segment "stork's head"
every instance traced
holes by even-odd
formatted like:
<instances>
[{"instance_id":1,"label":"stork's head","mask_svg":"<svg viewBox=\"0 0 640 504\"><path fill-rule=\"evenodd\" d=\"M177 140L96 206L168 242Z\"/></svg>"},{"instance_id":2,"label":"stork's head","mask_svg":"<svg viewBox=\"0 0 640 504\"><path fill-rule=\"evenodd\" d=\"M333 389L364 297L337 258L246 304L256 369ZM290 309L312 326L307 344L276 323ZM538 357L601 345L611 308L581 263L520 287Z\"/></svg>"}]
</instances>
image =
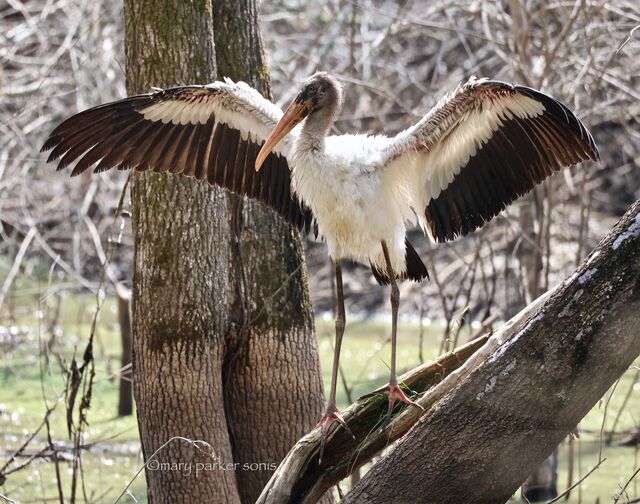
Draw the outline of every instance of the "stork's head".
<instances>
[{"instance_id":1,"label":"stork's head","mask_svg":"<svg viewBox=\"0 0 640 504\"><path fill-rule=\"evenodd\" d=\"M342 107L342 86L336 78L327 72L317 72L305 81L296 97L286 110L283 116L274 128L265 142L256 160L255 169L259 171L264 161L273 148L298 124L310 115L324 120L317 121L319 125L326 127L325 135Z\"/></svg>"},{"instance_id":2,"label":"stork's head","mask_svg":"<svg viewBox=\"0 0 640 504\"><path fill-rule=\"evenodd\" d=\"M301 88L292 105L296 105L301 106L309 110L308 115L323 112L332 115L339 113L342 103L342 85L334 76L326 72L317 72L305 81Z\"/></svg>"}]
</instances>

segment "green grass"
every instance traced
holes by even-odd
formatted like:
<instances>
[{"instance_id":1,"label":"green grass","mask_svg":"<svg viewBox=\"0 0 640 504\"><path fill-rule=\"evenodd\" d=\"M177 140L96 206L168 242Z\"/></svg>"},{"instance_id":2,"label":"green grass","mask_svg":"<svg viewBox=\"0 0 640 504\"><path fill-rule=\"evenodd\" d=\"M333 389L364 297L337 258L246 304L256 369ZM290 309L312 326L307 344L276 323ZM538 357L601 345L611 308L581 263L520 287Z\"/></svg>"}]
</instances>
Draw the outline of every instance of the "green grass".
<instances>
[{"instance_id":1,"label":"green grass","mask_svg":"<svg viewBox=\"0 0 640 504\"><path fill-rule=\"evenodd\" d=\"M38 305L36 292L28 296L11 299L13 318L9 319L6 311L0 312L0 356L0 468L8 457L41 422L46 409L43 394L51 405L65 388L56 355L50 353L48 369L38 351L50 338L46 328L54 303L52 298ZM96 378L85 443L97 443L82 456L88 500L92 502L113 502L142 465L135 416L116 418L118 380L108 378L119 369L119 338L114 302L108 298L102 309L94 352L96 357ZM354 399L387 382L390 349L388 343L389 324L348 321L340 363ZM609 502L640 462L640 456L635 449L603 446L603 456L608 459L581 486L581 502ZM88 337L95 304L94 297L65 294L55 348L68 365L75 352L80 361ZM0 494L22 502L43 502L57 499L53 462L38 460L26 469L10 475L0 490ZM581 474L585 474L598 461L599 435L604 409L602 402L586 416L580 427L587 430L578 441L581 454ZM420 364L418 332L416 326L399 324L399 372ZM331 361L333 354L333 321L317 320L317 331L325 388L329 387ZM67 434L64 404L60 404L51 416L52 437L57 445L68 447L72 445ZM635 390L628 405L618 423L617 430L629 429L640 423L640 390ZM609 428L635 375L632 369L622 377L608 407L608 424ZM423 349L425 361L436 358L443 327L433 324L426 328ZM567 445L565 441L560 450L559 490L566 489ZM69 462L60 462L65 500L69 499L71 469ZM142 474L129 489L139 502L146 502L144 478ZM46 433L44 429L29 446L30 453L46 445ZM343 386L338 386L338 404L344 408L349 402ZM629 495L640 496L640 481L629 487ZM573 490L569 503L578 503L578 490ZM120 502L135 502L131 497L125 496ZM578 479L576 468L574 482Z\"/></svg>"},{"instance_id":2,"label":"green grass","mask_svg":"<svg viewBox=\"0 0 640 504\"><path fill-rule=\"evenodd\" d=\"M374 322L347 321L340 359L341 368L347 378L347 382L352 390L351 395L353 399L387 383L389 373L390 351L389 336L390 324ZM400 323L398 329L398 373L400 374L420 364L418 331L416 326ZM316 326L325 390L329 390L334 339L334 326L332 321L316 320ZM426 361L436 358L438 354L439 344L437 337L442 334L443 327L429 326L425 332L423 347L423 356ZM337 402L339 407L346 407L349 403L344 387L339 386L337 392Z\"/></svg>"},{"instance_id":3,"label":"green grass","mask_svg":"<svg viewBox=\"0 0 640 504\"><path fill-rule=\"evenodd\" d=\"M19 447L29 433L39 426L47 409L45 397L49 406L61 401L50 416L51 434L55 444L66 449L65 454L70 454L71 441L67 432L64 398L64 378L54 352L49 354L49 366L40 356L39 349L46 346L50 336L46 331L46 322L36 323L38 314L18 308L9 328L16 333L13 338L0 338L0 347L3 357L0 373L0 465L4 465L8 452ZM107 300L103 307L96 337L96 372L88 427L83 443L95 443L95 447L83 453L83 464L87 497L90 502L113 502L141 465L139 438L135 416L116 417L119 382L112 377L120 367L120 342L113 299ZM67 367L75 355L80 365L90 330L96 298L89 296L68 295L62 300L61 327L52 350L58 352ZM9 475L0 493L21 502L41 502L56 497L54 463L40 459L26 469ZM69 462L60 462L65 500L70 500L71 471ZM43 429L29 446L28 454L46 445L46 430ZM132 484L132 493L139 500L145 498L145 486L143 477ZM45 320L51 315L48 309L47 302L38 307ZM33 298L27 306L37 306L37 298ZM19 458L18 463L25 462L26 458ZM78 492L82 496L82 488L78 485ZM134 502L129 498L123 502Z\"/></svg>"}]
</instances>

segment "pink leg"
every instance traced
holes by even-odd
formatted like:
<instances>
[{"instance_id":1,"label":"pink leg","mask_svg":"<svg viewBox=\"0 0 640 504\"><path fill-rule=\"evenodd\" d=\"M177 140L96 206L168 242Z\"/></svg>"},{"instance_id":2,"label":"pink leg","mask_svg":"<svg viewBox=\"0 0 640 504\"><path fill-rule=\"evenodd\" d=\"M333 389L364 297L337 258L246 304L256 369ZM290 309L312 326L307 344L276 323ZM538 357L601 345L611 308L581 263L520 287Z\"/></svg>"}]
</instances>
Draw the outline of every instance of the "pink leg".
<instances>
[{"instance_id":1,"label":"pink leg","mask_svg":"<svg viewBox=\"0 0 640 504\"><path fill-rule=\"evenodd\" d=\"M353 436L351 431L337 409L336 402L336 391L340 352L345 326L345 316L344 295L341 265L339 260L335 265L336 277L337 303L335 326L336 331L334 355L330 391L326 412L317 425L321 430L321 441L319 459L319 464L321 463L326 439L330 427L335 421L341 425Z\"/></svg>"},{"instance_id":2,"label":"pink leg","mask_svg":"<svg viewBox=\"0 0 640 504\"><path fill-rule=\"evenodd\" d=\"M387 245L385 241L382 241L382 247L390 280L391 288L390 303L391 301L392 317L391 350L390 378L388 385L361 397L368 397L377 393L383 392L388 395L388 412L387 421L389 420L395 404L397 400L417 408L424 409L423 407L408 398L398 385L397 380L396 365L397 327L398 310L399 306L399 291L393 270Z\"/></svg>"}]
</instances>

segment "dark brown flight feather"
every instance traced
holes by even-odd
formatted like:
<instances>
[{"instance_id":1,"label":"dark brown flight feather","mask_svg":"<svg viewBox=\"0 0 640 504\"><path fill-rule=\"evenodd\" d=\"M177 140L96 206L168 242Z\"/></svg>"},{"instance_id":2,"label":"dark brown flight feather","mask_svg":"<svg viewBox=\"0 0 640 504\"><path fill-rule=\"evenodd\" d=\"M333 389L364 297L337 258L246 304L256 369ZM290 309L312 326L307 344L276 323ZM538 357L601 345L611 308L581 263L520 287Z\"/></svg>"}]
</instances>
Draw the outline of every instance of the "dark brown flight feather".
<instances>
[{"instance_id":1,"label":"dark brown flight feather","mask_svg":"<svg viewBox=\"0 0 640 504\"><path fill-rule=\"evenodd\" d=\"M471 88L470 93L491 94L498 101L501 95L521 94L541 103L545 109L541 115L524 119L515 116L504 120L502 125L462 168L449 185L434 199L430 200L424 211L427 223L435 240L442 242L470 233L494 217L509 204L562 167L573 165L588 159L599 161L599 154L593 138L578 118L562 103L540 92L524 86L516 86L498 81L484 81ZM454 125L447 135L456 135Z\"/></svg>"},{"instance_id":2,"label":"dark brown flight feather","mask_svg":"<svg viewBox=\"0 0 640 504\"><path fill-rule=\"evenodd\" d=\"M290 173L286 158L272 152L268 157L260 174L255 174L254 163L263 142L241 138L240 131L229 125L217 121L213 113L205 124L178 124L147 120L140 111L148 106L168 100L196 103L215 98L216 91L203 86L184 86L148 94L134 96L86 110L67 119L53 130L41 151L52 150L47 161L59 159L57 169L61 170L76 162L71 175L77 176L96 164L95 173L113 168L172 173L178 173L221 186L239 194L254 198L274 209L279 215L304 232L315 230L313 214L290 192Z\"/></svg>"}]
</instances>

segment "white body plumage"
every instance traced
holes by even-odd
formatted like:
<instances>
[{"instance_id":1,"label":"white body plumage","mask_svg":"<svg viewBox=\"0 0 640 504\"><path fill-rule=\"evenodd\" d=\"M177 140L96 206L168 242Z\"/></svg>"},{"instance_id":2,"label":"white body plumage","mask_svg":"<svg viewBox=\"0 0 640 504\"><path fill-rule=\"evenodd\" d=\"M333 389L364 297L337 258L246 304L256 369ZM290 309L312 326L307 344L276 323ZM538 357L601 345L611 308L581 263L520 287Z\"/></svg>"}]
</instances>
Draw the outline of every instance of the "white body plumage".
<instances>
[{"instance_id":1,"label":"white body plumage","mask_svg":"<svg viewBox=\"0 0 640 504\"><path fill-rule=\"evenodd\" d=\"M394 271L401 277L406 270L405 234L407 221L414 220L429 234L429 228L424 216L424 208L448 186L472 157L510 117L527 119L539 116L545 109L543 104L527 96L504 96L495 104L490 98L477 100L474 108L461 113L454 99L446 97L420 123L394 137L362 135L324 136L321 117L295 130L291 136L294 140L287 155L292 172L291 181L292 189L304 203L310 207L317 222L320 234L326 239L330 256L335 260L345 258L372 264L383 272L386 268L381 242L386 241ZM440 110L447 106L451 109L442 120L437 117ZM417 140L428 148L418 153L413 146ZM457 135L445 135L446 130L457 126ZM475 86L479 82L472 78L466 86ZM454 91L454 96L459 95L464 87ZM437 127L430 122L433 118L438 119Z\"/></svg>"},{"instance_id":2,"label":"white body plumage","mask_svg":"<svg viewBox=\"0 0 640 504\"><path fill-rule=\"evenodd\" d=\"M330 256L335 260L346 258L366 263L370 262L381 270L386 268L381 243L382 239L387 243L394 271L400 274L405 272L405 220L412 216L405 189L400 183L389 183L384 171L378 170L381 153L391 140L383 136L352 135L330 136L320 142L301 133L296 139L289 156L292 170L292 188L301 200L310 207L317 221L319 232L326 240Z\"/></svg>"}]
</instances>

